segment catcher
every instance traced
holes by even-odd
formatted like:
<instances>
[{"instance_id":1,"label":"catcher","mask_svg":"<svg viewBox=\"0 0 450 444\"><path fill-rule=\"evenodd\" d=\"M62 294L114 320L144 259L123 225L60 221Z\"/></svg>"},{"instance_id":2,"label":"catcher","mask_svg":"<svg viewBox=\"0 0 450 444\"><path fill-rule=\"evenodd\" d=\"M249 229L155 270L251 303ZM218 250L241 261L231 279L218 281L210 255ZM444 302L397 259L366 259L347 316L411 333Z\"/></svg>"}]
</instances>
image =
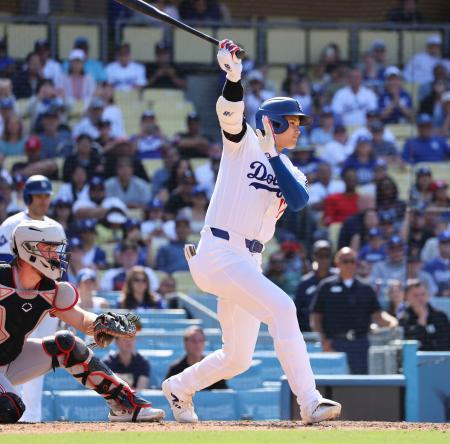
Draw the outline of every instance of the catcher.
<instances>
[{"instance_id":1,"label":"catcher","mask_svg":"<svg viewBox=\"0 0 450 444\"><path fill-rule=\"evenodd\" d=\"M130 313L122 315L109 312L98 316L77 306L78 296L77 290L69 283L59 281L67 265L66 243L63 229L53 222L32 220L21 222L12 233L11 246L14 257L10 264L0 264L0 423L16 423L25 411L25 405L12 387L44 374L57 367L63 367L84 386L95 391L102 396L110 407L109 421L146 422L162 420L165 415L163 410L153 408L149 402L137 396L130 387L97 358L85 342L68 331L58 331L55 335L39 339L28 339L29 335L47 314L55 316L88 335L93 336L97 346L105 347L116 337L130 337L135 335L137 316Z\"/></svg>"}]
</instances>

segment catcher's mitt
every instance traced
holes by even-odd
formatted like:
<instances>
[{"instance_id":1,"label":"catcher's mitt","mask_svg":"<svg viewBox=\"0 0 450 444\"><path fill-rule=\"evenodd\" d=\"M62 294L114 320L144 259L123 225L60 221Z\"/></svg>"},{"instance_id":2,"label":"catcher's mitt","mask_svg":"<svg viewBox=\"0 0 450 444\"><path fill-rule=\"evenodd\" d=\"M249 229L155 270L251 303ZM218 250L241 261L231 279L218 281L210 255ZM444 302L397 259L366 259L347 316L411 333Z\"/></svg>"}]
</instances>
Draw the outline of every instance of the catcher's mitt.
<instances>
[{"instance_id":1,"label":"catcher's mitt","mask_svg":"<svg viewBox=\"0 0 450 444\"><path fill-rule=\"evenodd\" d=\"M126 315L109 312L101 314L97 317L93 324L93 334L95 342L99 347L103 348L108 346L112 342L114 338L130 338L135 336L136 332L136 323L139 319L139 316L128 312Z\"/></svg>"}]
</instances>

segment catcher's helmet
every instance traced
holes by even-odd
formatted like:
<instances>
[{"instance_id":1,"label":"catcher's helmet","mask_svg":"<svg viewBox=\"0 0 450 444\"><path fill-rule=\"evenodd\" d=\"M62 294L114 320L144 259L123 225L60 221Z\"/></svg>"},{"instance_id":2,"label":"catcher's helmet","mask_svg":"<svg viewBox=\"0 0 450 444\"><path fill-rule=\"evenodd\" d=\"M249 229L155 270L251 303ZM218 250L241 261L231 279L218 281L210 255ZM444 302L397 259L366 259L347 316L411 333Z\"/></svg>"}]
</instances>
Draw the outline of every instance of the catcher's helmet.
<instances>
[{"instance_id":1,"label":"catcher's helmet","mask_svg":"<svg viewBox=\"0 0 450 444\"><path fill-rule=\"evenodd\" d=\"M60 279L68 264L68 256L65 250L67 244L64 231L59 223L49 221L31 220L26 220L17 225L13 231L11 240L11 244L12 253L33 267L45 276L53 280Z\"/></svg>"},{"instance_id":2,"label":"catcher's helmet","mask_svg":"<svg viewBox=\"0 0 450 444\"><path fill-rule=\"evenodd\" d=\"M262 120L262 116L267 115L271 122L275 133L279 134L285 131L289 126L288 122L285 118L285 116L299 116L300 120L300 125L304 126L312 124L312 118L304 113L300 104L297 100L287 97L276 97L264 101L260 106L256 114L256 128L264 131Z\"/></svg>"},{"instance_id":3,"label":"catcher's helmet","mask_svg":"<svg viewBox=\"0 0 450 444\"><path fill-rule=\"evenodd\" d=\"M23 194L23 198L26 205L31 204L32 200L32 196L36 194L46 194L51 195L53 194L51 181L45 176L41 175L34 175L29 177L25 183Z\"/></svg>"}]
</instances>

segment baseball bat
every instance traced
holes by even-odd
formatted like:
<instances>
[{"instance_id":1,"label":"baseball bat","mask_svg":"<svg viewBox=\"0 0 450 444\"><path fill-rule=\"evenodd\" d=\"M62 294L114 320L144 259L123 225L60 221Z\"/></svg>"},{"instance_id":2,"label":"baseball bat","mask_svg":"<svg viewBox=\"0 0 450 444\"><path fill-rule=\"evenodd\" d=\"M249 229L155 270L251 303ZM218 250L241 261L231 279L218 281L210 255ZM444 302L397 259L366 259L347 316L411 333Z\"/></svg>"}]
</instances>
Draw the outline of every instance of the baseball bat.
<instances>
[{"instance_id":1,"label":"baseball bat","mask_svg":"<svg viewBox=\"0 0 450 444\"><path fill-rule=\"evenodd\" d=\"M184 30L216 45L219 45L220 41L216 39L170 16L154 6L147 3L142 0L114 0L119 3L133 10L167 23ZM245 50L240 50L236 52L236 56L241 60L245 55Z\"/></svg>"}]
</instances>

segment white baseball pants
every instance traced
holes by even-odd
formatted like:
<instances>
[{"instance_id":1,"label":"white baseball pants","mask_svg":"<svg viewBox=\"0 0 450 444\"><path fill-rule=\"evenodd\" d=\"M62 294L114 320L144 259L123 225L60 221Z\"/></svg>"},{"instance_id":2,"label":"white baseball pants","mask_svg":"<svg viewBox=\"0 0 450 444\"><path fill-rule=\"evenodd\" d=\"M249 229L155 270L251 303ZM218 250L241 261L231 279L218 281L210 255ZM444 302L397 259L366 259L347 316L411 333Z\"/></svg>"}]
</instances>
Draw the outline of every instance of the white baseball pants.
<instances>
[{"instance_id":1,"label":"white baseball pants","mask_svg":"<svg viewBox=\"0 0 450 444\"><path fill-rule=\"evenodd\" d=\"M196 255L189 260L190 271L196 284L204 291L218 296L218 314L223 336L223 347L171 379L174 390L180 398L192 396L198 391L221 379L228 379L247 370L251 364L261 322L268 324L269 332L273 338L276 353L294 394L301 405L307 405L321 397L316 387L305 343L298 324L295 305L291 298L262 274L261 267L261 254L251 253L245 246L245 239L238 235L230 233L230 241L214 237L209 228L205 227L202 232L201 240Z\"/></svg>"}]
</instances>

